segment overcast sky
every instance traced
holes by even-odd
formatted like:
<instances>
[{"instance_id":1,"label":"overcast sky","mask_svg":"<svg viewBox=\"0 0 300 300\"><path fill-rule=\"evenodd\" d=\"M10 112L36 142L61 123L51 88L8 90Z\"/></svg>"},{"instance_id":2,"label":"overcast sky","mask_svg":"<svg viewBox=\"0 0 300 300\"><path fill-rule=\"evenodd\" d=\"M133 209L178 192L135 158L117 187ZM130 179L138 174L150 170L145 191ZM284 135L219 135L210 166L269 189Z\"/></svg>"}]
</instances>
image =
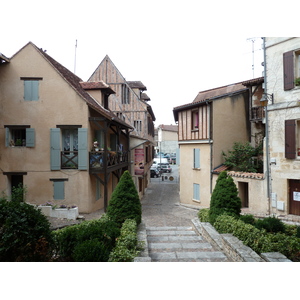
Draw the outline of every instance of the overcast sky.
<instances>
[{"instance_id":1,"label":"overcast sky","mask_svg":"<svg viewBox=\"0 0 300 300\"><path fill-rule=\"evenodd\" d=\"M119 0L103 1L99 0L65 1L10 0L2 11L0 21L1 29L0 52L9 57L30 41L47 51L47 53L71 71L75 71L75 45L77 39L76 64L76 75L86 81L107 54L125 78L130 81L137 80L142 81L147 88L146 92L151 99L150 103L156 117L155 125L164 124L175 124L173 116L173 108L193 101L200 91L234 83L253 78L252 62L253 58L252 47L252 39L254 43L254 77L262 76L261 62L263 61L262 38L265 32L261 22L263 14L258 13L257 9L264 10L263 4L255 0L251 2L252 9L248 5L239 10L240 1L212 1L208 4L200 4L205 1L154 0L150 1L134 0ZM274 19L277 13L264 15L263 20Z\"/></svg>"}]
</instances>

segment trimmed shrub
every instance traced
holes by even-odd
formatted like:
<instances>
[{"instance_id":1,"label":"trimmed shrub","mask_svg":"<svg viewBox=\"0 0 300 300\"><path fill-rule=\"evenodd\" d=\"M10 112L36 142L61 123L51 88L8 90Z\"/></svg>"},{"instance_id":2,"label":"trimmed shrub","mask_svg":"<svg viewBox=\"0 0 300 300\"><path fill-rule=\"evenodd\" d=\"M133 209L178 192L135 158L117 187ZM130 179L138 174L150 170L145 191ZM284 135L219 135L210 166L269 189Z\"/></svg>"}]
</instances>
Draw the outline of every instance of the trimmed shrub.
<instances>
[{"instance_id":1,"label":"trimmed shrub","mask_svg":"<svg viewBox=\"0 0 300 300\"><path fill-rule=\"evenodd\" d=\"M198 213L198 216L201 222L209 222L209 209L207 208L202 208L204 209L200 209Z\"/></svg>"},{"instance_id":2,"label":"trimmed shrub","mask_svg":"<svg viewBox=\"0 0 300 300\"><path fill-rule=\"evenodd\" d=\"M116 246L110 254L109 259L110 262L132 262L141 250L141 245L138 244L137 233L137 224L135 220L131 219L128 219L124 221L124 222L121 229L121 233L119 238L117 240Z\"/></svg>"},{"instance_id":3,"label":"trimmed shrub","mask_svg":"<svg viewBox=\"0 0 300 300\"><path fill-rule=\"evenodd\" d=\"M241 201L238 195L238 191L236 186L232 178L233 177L228 176L226 170L220 173L216 182L216 185L213 191L211 198L209 214L209 222L213 225L217 217L225 213L232 216L238 218L240 214L241 210Z\"/></svg>"},{"instance_id":4,"label":"trimmed shrub","mask_svg":"<svg viewBox=\"0 0 300 300\"><path fill-rule=\"evenodd\" d=\"M73 257L75 262L107 262L109 257L110 252L106 245L101 241L100 241L96 238L91 240L87 240L77 245L74 249Z\"/></svg>"},{"instance_id":5,"label":"trimmed shrub","mask_svg":"<svg viewBox=\"0 0 300 300\"><path fill-rule=\"evenodd\" d=\"M95 240L99 241L105 248L101 260L104 257L109 257L105 254L108 250L108 254L112 250L115 245L117 237L120 235L120 230L117 224L112 220L105 214L99 219L89 221L85 221L80 224L71 226L61 229L57 230L53 232L56 248L56 253L57 257L61 260L71 261L75 259L74 255L76 247L79 247L76 251L76 257L78 257L79 253L83 253L80 249L79 245L87 241ZM103 246L97 245L98 249ZM97 243L95 242L89 244L90 246L94 243L95 244Z\"/></svg>"},{"instance_id":6,"label":"trimmed shrub","mask_svg":"<svg viewBox=\"0 0 300 300\"><path fill-rule=\"evenodd\" d=\"M258 219L254 224L256 228L260 229L264 229L268 232L274 233L279 232L285 232L285 226L283 222L279 219L273 216L272 217L268 217L263 219Z\"/></svg>"},{"instance_id":7,"label":"trimmed shrub","mask_svg":"<svg viewBox=\"0 0 300 300\"><path fill-rule=\"evenodd\" d=\"M118 224L120 228L126 219L134 219L138 226L141 222L141 217L142 213L140 200L135 185L129 172L125 171L121 177L119 182L113 192L107 208L107 215Z\"/></svg>"},{"instance_id":8,"label":"trimmed shrub","mask_svg":"<svg viewBox=\"0 0 300 300\"><path fill-rule=\"evenodd\" d=\"M238 218L244 222L244 223L253 225L255 224L255 220L254 216L250 214L245 214L247 215L240 215L240 218Z\"/></svg>"},{"instance_id":9,"label":"trimmed shrub","mask_svg":"<svg viewBox=\"0 0 300 300\"><path fill-rule=\"evenodd\" d=\"M47 261L51 259L51 253L53 242L50 228L50 224L48 220L40 211L30 204L18 201L8 201L5 199L0 199L0 261L5 261L9 262L16 261Z\"/></svg>"},{"instance_id":10,"label":"trimmed shrub","mask_svg":"<svg viewBox=\"0 0 300 300\"><path fill-rule=\"evenodd\" d=\"M282 233L267 233L265 229L260 230L254 226L249 224L245 224L242 220L238 220L231 216L225 215L220 215L216 220L214 226L216 230L220 233L229 233L233 235L243 242L247 246L259 254L265 252L279 252L286 256L289 259L293 261L300 261L300 239L294 236L290 236Z\"/></svg>"}]
</instances>

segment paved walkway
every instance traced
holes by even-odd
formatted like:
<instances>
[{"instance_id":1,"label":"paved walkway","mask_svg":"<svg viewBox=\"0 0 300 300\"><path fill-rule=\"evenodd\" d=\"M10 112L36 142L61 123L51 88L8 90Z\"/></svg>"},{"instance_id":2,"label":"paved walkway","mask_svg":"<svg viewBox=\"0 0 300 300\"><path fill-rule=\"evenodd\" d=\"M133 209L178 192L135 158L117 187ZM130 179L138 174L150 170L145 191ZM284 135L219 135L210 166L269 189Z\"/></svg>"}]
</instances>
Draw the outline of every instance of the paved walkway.
<instances>
[{"instance_id":1,"label":"paved walkway","mask_svg":"<svg viewBox=\"0 0 300 300\"><path fill-rule=\"evenodd\" d=\"M215 248L203 238L193 225L192 220L197 217L198 210L190 207L182 206L179 201L179 195L178 184L167 182L152 181L149 186L142 200L142 221L145 225L146 229L149 255L152 262L219 262L230 261L223 252Z\"/></svg>"}]
</instances>

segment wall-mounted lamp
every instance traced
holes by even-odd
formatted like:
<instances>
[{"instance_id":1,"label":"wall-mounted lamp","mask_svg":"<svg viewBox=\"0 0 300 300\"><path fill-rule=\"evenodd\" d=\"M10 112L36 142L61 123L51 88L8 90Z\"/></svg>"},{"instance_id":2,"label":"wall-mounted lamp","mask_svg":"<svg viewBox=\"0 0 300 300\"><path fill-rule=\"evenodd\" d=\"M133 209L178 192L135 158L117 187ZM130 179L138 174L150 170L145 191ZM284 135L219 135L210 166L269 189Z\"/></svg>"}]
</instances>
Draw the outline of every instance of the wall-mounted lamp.
<instances>
[{"instance_id":1,"label":"wall-mounted lamp","mask_svg":"<svg viewBox=\"0 0 300 300\"><path fill-rule=\"evenodd\" d=\"M263 106L267 106L269 104L273 104L274 102L274 98L273 94L271 94L263 93L262 97L260 101L261 105Z\"/></svg>"}]
</instances>

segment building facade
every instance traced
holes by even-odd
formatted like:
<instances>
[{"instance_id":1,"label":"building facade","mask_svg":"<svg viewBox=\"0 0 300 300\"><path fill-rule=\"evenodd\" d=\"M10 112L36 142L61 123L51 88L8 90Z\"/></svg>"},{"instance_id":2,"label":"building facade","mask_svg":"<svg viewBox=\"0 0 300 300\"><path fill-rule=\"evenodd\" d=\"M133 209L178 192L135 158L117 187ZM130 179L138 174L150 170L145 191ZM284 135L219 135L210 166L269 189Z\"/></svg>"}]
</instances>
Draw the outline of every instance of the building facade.
<instances>
[{"instance_id":1,"label":"building facade","mask_svg":"<svg viewBox=\"0 0 300 300\"><path fill-rule=\"evenodd\" d=\"M0 190L10 196L13 188L22 185L27 188L26 202L39 205L50 201L57 205L78 206L79 212L88 213L99 209L106 208L110 196L122 173L130 167L129 131L133 129L105 107L110 97L114 92L105 82L99 81L93 86L87 84L52 58L46 52L29 42L12 57L9 62L0 65L0 101L1 105L0 118L0 170ZM115 148L121 145L117 152L108 151L108 146ZM100 149L100 141L106 148Z\"/></svg>"},{"instance_id":2,"label":"building facade","mask_svg":"<svg viewBox=\"0 0 300 300\"><path fill-rule=\"evenodd\" d=\"M264 38L265 72L265 90L268 104L266 108L267 116L268 145L269 151L268 163L269 169L268 176L268 187L270 203L270 213L281 215L300 215L300 105L300 38L282 37L273 38Z\"/></svg>"},{"instance_id":3,"label":"building facade","mask_svg":"<svg viewBox=\"0 0 300 300\"><path fill-rule=\"evenodd\" d=\"M148 185L150 178L150 169L154 155L154 125L155 117L151 107L149 104L150 99L145 92L147 89L141 81L127 81L108 56L105 57L88 80L90 82L102 80L114 89L115 94L111 95L108 107L114 113L121 119L133 128L130 133L131 155L131 173L141 198L144 192Z\"/></svg>"}]
</instances>

